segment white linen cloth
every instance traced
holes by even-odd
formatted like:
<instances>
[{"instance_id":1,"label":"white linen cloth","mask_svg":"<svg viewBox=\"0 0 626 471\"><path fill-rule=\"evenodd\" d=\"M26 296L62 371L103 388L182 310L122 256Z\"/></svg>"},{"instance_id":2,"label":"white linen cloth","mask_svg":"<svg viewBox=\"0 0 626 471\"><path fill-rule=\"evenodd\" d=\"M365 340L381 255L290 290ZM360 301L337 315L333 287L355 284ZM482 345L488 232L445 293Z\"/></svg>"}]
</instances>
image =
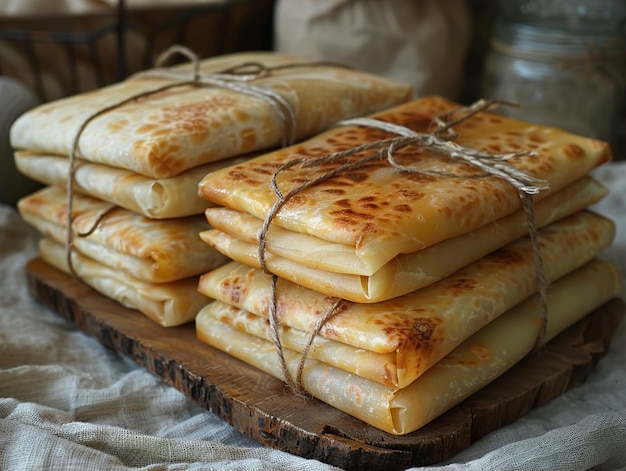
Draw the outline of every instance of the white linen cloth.
<instances>
[{"instance_id":1,"label":"white linen cloth","mask_svg":"<svg viewBox=\"0 0 626 471\"><path fill-rule=\"evenodd\" d=\"M22 222L12 207L0 204L0 470L244 470L324 470L332 467L259 445L119 354L105 348L70 324L35 303L27 292L24 265L36 252L37 233ZM429 468L436 470L532 470L571 471L592 469L598 471L626 469L626 322L622 322L617 330L610 350L586 382L510 425L493 432L445 463ZM617 240L603 256L617 263L626 275L626 162L614 162L596 171L596 175L611 188L611 195L596 207L599 211L617 221L618 228ZM626 298L626 279L622 295Z\"/></svg>"}]
</instances>

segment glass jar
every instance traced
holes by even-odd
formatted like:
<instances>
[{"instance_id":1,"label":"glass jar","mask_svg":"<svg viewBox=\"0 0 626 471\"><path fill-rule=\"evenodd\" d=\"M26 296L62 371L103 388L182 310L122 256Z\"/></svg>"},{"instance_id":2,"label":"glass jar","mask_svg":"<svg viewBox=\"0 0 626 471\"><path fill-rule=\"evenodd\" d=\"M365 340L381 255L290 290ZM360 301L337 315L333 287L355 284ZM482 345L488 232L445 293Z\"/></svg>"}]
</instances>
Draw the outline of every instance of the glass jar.
<instances>
[{"instance_id":1,"label":"glass jar","mask_svg":"<svg viewBox=\"0 0 626 471\"><path fill-rule=\"evenodd\" d=\"M582 31L590 31L603 32L624 30L626 13L626 2L622 0L498 0L496 4L498 17L513 23L529 24L558 29L567 30L571 32Z\"/></svg>"},{"instance_id":2,"label":"glass jar","mask_svg":"<svg viewBox=\"0 0 626 471\"><path fill-rule=\"evenodd\" d=\"M624 79L623 68L626 61L626 42L622 31L615 25L607 26L598 21L581 22L572 20L572 15L565 17L542 15L528 6L537 2L518 0L518 17L504 11L495 22L490 50L487 56L484 70L483 97L505 100L519 104L519 108L503 107L498 110L501 114L564 129L574 133L610 141L613 137L624 89ZM544 7L562 3L554 1L542 3Z\"/></svg>"}]
</instances>

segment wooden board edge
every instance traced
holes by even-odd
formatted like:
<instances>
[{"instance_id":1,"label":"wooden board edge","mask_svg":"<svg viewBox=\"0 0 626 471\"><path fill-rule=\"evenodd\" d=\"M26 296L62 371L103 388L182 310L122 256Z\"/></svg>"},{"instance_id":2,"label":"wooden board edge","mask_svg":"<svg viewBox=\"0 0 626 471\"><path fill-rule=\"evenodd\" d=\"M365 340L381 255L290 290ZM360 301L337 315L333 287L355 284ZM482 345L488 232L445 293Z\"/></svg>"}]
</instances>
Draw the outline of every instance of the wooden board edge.
<instances>
[{"instance_id":1,"label":"wooden board edge","mask_svg":"<svg viewBox=\"0 0 626 471\"><path fill-rule=\"evenodd\" d=\"M278 414L268 413L262 406L228 395L218 384L214 384L206 377L187 370L182 362L178 362L140 336L126 335L108 316L110 309L132 317L134 322L154 324L149 319L97 293L91 288L48 265L39 259L33 259L27 264L26 273L30 293L34 299L110 348L128 356L145 369L261 444L307 458L316 459L349 471L368 467L398 470L413 466L427 466L449 459L487 433L516 420L533 408L548 402L572 387L584 381L607 350L616 327L624 315L626 303L616 298L551 341L544 349L525 359L496 381L418 431L404 436L394 436L376 429L356 419L332 421L320 430L312 431L292 423ZM189 341L195 340L195 334L190 336L189 325L177 328L164 328L169 333L183 333ZM516 384L515 378L525 371L533 373L533 381L525 385ZM493 410L493 387L499 388L498 409ZM333 408L313 399L308 406L323 409ZM95 297L98 301L96 306L85 301ZM576 351L574 364L567 358ZM546 361L557 368L546 369ZM347 415L336 411L338 417ZM242 368L253 368L242 363ZM238 360L228 357L229 362ZM503 398L502 390L508 391Z\"/></svg>"}]
</instances>

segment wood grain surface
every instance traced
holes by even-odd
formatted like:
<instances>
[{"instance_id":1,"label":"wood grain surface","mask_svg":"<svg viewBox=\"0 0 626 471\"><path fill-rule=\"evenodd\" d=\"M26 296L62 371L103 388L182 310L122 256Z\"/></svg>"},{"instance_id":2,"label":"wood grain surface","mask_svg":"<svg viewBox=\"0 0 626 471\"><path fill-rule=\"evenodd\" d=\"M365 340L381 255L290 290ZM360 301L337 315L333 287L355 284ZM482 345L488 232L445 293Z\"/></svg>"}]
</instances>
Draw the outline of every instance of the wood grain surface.
<instances>
[{"instance_id":1,"label":"wood grain surface","mask_svg":"<svg viewBox=\"0 0 626 471\"><path fill-rule=\"evenodd\" d=\"M304 400L288 393L282 382L197 340L193 324L172 328L165 328L155 324L140 313L126 308L38 259L33 259L26 268L30 292L37 301L71 322L106 346L127 355L141 366L261 444L304 457L315 459L349 470L370 468L392 470L434 464L450 458L484 435L519 418L535 407L544 404L584 381L607 350L616 327L624 315L626 305L621 299L614 299L554 339L540 351L526 358L503 376L423 428L405 436L396 436L383 432L315 399Z\"/></svg>"}]
</instances>

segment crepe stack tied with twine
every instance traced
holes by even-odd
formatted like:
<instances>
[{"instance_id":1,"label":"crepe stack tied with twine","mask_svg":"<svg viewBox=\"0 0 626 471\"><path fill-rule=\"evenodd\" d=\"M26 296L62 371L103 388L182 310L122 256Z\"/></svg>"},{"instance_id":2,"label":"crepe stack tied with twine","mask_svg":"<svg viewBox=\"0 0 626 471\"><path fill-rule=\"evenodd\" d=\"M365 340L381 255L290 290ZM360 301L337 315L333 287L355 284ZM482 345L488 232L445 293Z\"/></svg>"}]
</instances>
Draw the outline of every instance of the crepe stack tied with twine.
<instances>
[{"instance_id":1,"label":"crepe stack tied with twine","mask_svg":"<svg viewBox=\"0 0 626 471\"><path fill-rule=\"evenodd\" d=\"M292 56L266 52L253 52L224 55L200 61L198 71L189 63L167 69L155 68L108 87L48 103L26 113L15 122L11 130L11 142L16 150L16 165L27 176L50 185L65 185L68 174L68 155L73 151L75 134L86 123L76 150L74 189L152 218L170 218L202 213L207 204L197 196L197 184L203 176L214 168L231 163L227 159L278 146L290 140L297 141L326 129L339 120L369 113L406 101L411 97L411 86L335 65L307 62Z\"/></svg>"},{"instance_id":2,"label":"crepe stack tied with twine","mask_svg":"<svg viewBox=\"0 0 626 471\"><path fill-rule=\"evenodd\" d=\"M347 121L302 143L208 174L200 184L200 194L215 205L205 210L212 229L202 233L202 240L234 260L201 276L198 290L212 299L195 319L198 338L285 381L296 393L309 394L388 433L405 434L418 429L487 384L558 333L617 295L619 280L615 267L595 257L614 240L614 223L587 209L607 193L588 173L611 158L607 144L551 128L497 116L488 111L492 103L479 103L467 108L439 98L427 97L373 115L368 119Z\"/></svg>"},{"instance_id":3,"label":"crepe stack tied with twine","mask_svg":"<svg viewBox=\"0 0 626 471\"><path fill-rule=\"evenodd\" d=\"M202 213L208 204L198 196L198 183L210 170L245 161L258 150L280 147L326 129L339 120L368 113L409 100L411 86L331 64L306 62L294 57L266 52L233 54L199 61L187 50L175 48L165 56L183 51L191 61L173 68L155 68L108 87L45 104L22 115L10 129L17 167L26 175L47 185L44 189L23 199L18 206L23 218L46 235L39 248L42 259L71 274L107 296L142 312L161 325L170 326L192 321L207 299L197 292L198 276L224 263L227 257L203 244L198 234L210 227Z\"/></svg>"}]
</instances>

